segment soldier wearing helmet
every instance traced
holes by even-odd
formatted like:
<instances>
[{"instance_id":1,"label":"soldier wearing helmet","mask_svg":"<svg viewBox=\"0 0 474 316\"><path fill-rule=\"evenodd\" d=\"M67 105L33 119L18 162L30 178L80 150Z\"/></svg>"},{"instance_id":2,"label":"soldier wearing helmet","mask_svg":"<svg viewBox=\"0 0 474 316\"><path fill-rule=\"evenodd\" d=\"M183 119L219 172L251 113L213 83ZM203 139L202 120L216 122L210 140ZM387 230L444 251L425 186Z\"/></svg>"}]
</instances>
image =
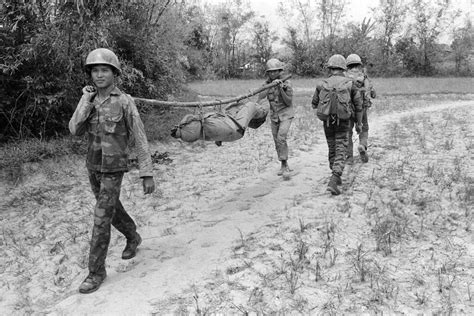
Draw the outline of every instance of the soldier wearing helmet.
<instances>
[{"instance_id":1,"label":"soldier wearing helmet","mask_svg":"<svg viewBox=\"0 0 474 316\"><path fill-rule=\"evenodd\" d=\"M121 73L120 63L117 56L111 50L104 48L98 48L89 53L86 59L85 68L87 72L90 76L93 66L98 65L107 65L111 67L113 71L116 75L120 75Z\"/></svg>"},{"instance_id":2,"label":"soldier wearing helmet","mask_svg":"<svg viewBox=\"0 0 474 316\"><path fill-rule=\"evenodd\" d=\"M358 132L361 127L362 111L362 100L360 93L351 80L343 75L346 68L346 59L341 55L337 54L330 57L327 64L329 71L329 77L323 80L317 86L311 102L313 107L316 111L318 116L324 123L324 131L328 145L328 156L329 164L332 174L326 189L336 196L341 193L338 185L342 184L341 177L344 169L348 140L348 133L350 126L350 122L355 113L358 122L357 126Z\"/></svg>"},{"instance_id":3,"label":"soldier wearing helmet","mask_svg":"<svg viewBox=\"0 0 474 316\"><path fill-rule=\"evenodd\" d=\"M289 176L290 170L288 163L288 149L287 138L294 114L294 108L292 103L293 91L291 84L287 79L284 83L281 79L283 71L283 64L278 59L272 58L266 62L266 74L268 77L266 84L274 82L278 83L278 85L260 93L258 97L257 103L260 103L266 97L270 105L270 110L271 128L277 154L281 163L281 167L277 174L283 176L286 180Z\"/></svg>"},{"instance_id":4,"label":"soldier wearing helmet","mask_svg":"<svg viewBox=\"0 0 474 316\"><path fill-rule=\"evenodd\" d=\"M135 223L125 210L119 199L121 184L124 174L128 169L128 149L129 140L134 137L139 167L139 175L143 180L144 194L151 194L155 188L153 177L152 163L143 124L141 120L136 106L131 96L120 91L115 84L115 78L121 74L120 64L116 55L110 49L100 48L90 52L86 59L85 68L94 85L83 87L83 94L69 123L69 129L73 135L88 134L88 150L86 162L90 184L96 199L94 214L94 219L88 264L89 274L79 287L79 293L91 293L98 289L106 276L105 261L110 238L111 224L127 238L127 243L122 255L122 259L129 259L135 256L138 245L142 242Z\"/></svg>"},{"instance_id":5,"label":"soldier wearing helmet","mask_svg":"<svg viewBox=\"0 0 474 316\"><path fill-rule=\"evenodd\" d=\"M363 68L362 60L358 54L351 54L347 57L346 64L348 69L346 72L346 76L352 79L355 85L359 90L363 100L362 129L359 135L359 141L358 150L362 162L367 163L369 159L367 154L368 142L368 133L369 129L368 118L368 109L371 105L371 98L376 98L376 93L371 82L370 81ZM354 123L352 120L350 125L347 153L347 163L352 163L353 159L353 143L352 139Z\"/></svg>"}]
</instances>

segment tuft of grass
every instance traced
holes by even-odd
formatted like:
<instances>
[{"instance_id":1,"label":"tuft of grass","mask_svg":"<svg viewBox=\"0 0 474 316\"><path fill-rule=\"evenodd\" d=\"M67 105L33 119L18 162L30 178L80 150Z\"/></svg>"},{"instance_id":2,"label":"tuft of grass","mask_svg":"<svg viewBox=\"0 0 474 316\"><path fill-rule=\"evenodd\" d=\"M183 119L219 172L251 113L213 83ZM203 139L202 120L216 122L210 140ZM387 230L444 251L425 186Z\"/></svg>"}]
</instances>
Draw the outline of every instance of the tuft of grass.
<instances>
[{"instance_id":1,"label":"tuft of grass","mask_svg":"<svg viewBox=\"0 0 474 316\"><path fill-rule=\"evenodd\" d=\"M9 182L17 183L22 181L24 174L23 165L27 163L40 162L63 156L72 155L81 155L86 153L86 144L85 140L71 137L64 137L47 141L35 139L26 140L4 144L0 149L0 171L3 175L3 178Z\"/></svg>"},{"instance_id":2,"label":"tuft of grass","mask_svg":"<svg viewBox=\"0 0 474 316\"><path fill-rule=\"evenodd\" d=\"M334 222L332 221L327 221L324 227L320 230L320 234L322 242L322 246L323 254L324 258L327 255L334 246L336 230L336 226Z\"/></svg>"},{"instance_id":3,"label":"tuft of grass","mask_svg":"<svg viewBox=\"0 0 474 316\"><path fill-rule=\"evenodd\" d=\"M365 282L370 274L371 273L368 259L366 258L367 252L363 250L363 245L359 244L353 253L352 256L351 260L352 266L356 275L360 281L361 282Z\"/></svg>"},{"instance_id":4,"label":"tuft of grass","mask_svg":"<svg viewBox=\"0 0 474 316\"><path fill-rule=\"evenodd\" d=\"M152 108L147 108L142 110L141 116L147 136L148 141L153 142L167 142L172 140L171 133L172 128L176 125L178 125L182 118L187 114L198 113L191 109L172 107L156 107Z\"/></svg>"}]
</instances>

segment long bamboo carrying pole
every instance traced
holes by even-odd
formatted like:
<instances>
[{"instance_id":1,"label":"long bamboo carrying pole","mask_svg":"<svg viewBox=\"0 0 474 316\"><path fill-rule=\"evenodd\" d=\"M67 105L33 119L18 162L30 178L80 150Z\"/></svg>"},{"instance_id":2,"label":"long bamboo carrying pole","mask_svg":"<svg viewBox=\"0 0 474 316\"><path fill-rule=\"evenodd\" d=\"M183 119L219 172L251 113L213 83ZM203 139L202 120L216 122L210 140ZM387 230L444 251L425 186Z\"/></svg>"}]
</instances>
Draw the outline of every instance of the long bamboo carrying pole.
<instances>
[{"instance_id":1,"label":"long bamboo carrying pole","mask_svg":"<svg viewBox=\"0 0 474 316\"><path fill-rule=\"evenodd\" d=\"M180 107L206 107L219 105L238 102L239 101L248 98L277 85L278 84L274 82L265 85L244 95L239 96L232 98L224 100L219 100L200 102L199 101L195 102L184 102L170 101L166 101L151 99L147 99L134 97L135 101L138 101L153 105L173 106ZM288 75L280 80L285 81L292 77Z\"/></svg>"}]
</instances>

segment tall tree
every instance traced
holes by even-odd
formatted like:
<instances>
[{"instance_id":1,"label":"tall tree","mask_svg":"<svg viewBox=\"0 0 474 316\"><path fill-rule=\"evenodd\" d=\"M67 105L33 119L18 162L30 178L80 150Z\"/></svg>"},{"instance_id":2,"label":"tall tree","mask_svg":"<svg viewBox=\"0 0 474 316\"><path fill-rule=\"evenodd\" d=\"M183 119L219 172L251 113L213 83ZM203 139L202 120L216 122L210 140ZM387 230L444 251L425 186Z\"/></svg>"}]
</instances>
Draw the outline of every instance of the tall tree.
<instances>
[{"instance_id":1,"label":"tall tree","mask_svg":"<svg viewBox=\"0 0 474 316\"><path fill-rule=\"evenodd\" d=\"M267 60L269 60L272 54L272 44L277 38L274 33L270 31L269 24L267 21L256 21L253 26L253 45L255 49L255 53L254 56L258 61L260 65L260 69L259 73L262 74L265 69L265 64Z\"/></svg>"},{"instance_id":2,"label":"tall tree","mask_svg":"<svg viewBox=\"0 0 474 316\"><path fill-rule=\"evenodd\" d=\"M441 32L446 25L447 17L447 11L450 6L450 0L439 0L433 3L433 2L425 0L413 0L410 6L413 14L414 21L411 26L411 32L414 39L418 46L418 58L420 74L427 75L432 74L433 70L432 60L436 52L435 44L437 41Z\"/></svg>"},{"instance_id":3,"label":"tall tree","mask_svg":"<svg viewBox=\"0 0 474 316\"><path fill-rule=\"evenodd\" d=\"M344 15L347 0L291 0L293 1L280 2L279 9L280 16L287 24L287 37L284 42L294 53L292 63L295 71L302 75L315 75L320 73L322 66L329 56L339 50L341 43L337 36L343 30L341 20Z\"/></svg>"},{"instance_id":4,"label":"tall tree","mask_svg":"<svg viewBox=\"0 0 474 316\"><path fill-rule=\"evenodd\" d=\"M364 46L369 39L369 35L374 31L375 27L375 21L372 21L371 18L364 18L362 22L358 23L349 23L347 26L349 32L347 36L350 38L350 50L354 51L361 50L361 46Z\"/></svg>"},{"instance_id":5,"label":"tall tree","mask_svg":"<svg viewBox=\"0 0 474 316\"><path fill-rule=\"evenodd\" d=\"M456 28L454 32L454 38L451 47L453 49L455 61L455 72L458 74L468 74L472 71L469 67L469 63L468 61L470 53L474 47L474 29L471 21L467 15L464 23L466 24L462 27ZM465 71L462 70L463 64Z\"/></svg>"},{"instance_id":6,"label":"tall tree","mask_svg":"<svg viewBox=\"0 0 474 316\"><path fill-rule=\"evenodd\" d=\"M316 9L316 2L313 0L289 0L291 1L280 2L278 8L278 14L282 17L282 22L286 24L287 29L292 29L298 32L298 35L309 45L316 40L318 35L316 31L318 25L318 21L316 17L317 12Z\"/></svg>"},{"instance_id":7,"label":"tall tree","mask_svg":"<svg viewBox=\"0 0 474 316\"><path fill-rule=\"evenodd\" d=\"M304 36L306 40L306 41L309 45L313 40L312 35L312 31L314 23L314 15L312 11L313 11L311 5L311 1L307 0L306 1L302 0L293 0L295 6L300 14L303 26L304 26Z\"/></svg>"},{"instance_id":8,"label":"tall tree","mask_svg":"<svg viewBox=\"0 0 474 316\"><path fill-rule=\"evenodd\" d=\"M218 66L218 74L226 78L234 76L238 67L238 36L241 35L243 28L250 20L254 16L254 12L247 7L241 0L233 1L228 0L227 2L217 6L214 10L215 14L214 24L217 31L215 50L216 62Z\"/></svg>"},{"instance_id":9,"label":"tall tree","mask_svg":"<svg viewBox=\"0 0 474 316\"><path fill-rule=\"evenodd\" d=\"M210 30L205 11L205 8L197 5L188 5L182 12L184 25L183 23L184 42L185 46L183 51L181 53L181 62L187 71L187 75L195 79L207 77L209 73L212 73L211 35Z\"/></svg>"},{"instance_id":10,"label":"tall tree","mask_svg":"<svg viewBox=\"0 0 474 316\"><path fill-rule=\"evenodd\" d=\"M341 21L344 15L345 8L347 1L345 0L320 0L319 7L319 16L321 23L321 33L323 40L329 39L330 41L334 38L338 31L340 31L342 26Z\"/></svg>"},{"instance_id":11,"label":"tall tree","mask_svg":"<svg viewBox=\"0 0 474 316\"><path fill-rule=\"evenodd\" d=\"M380 37L382 57L381 64L382 62L382 67L386 69L391 61L391 57L393 53L394 43L394 37L402 31L402 24L405 19L408 7L403 0L379 0L379 5L375 10L376 20L380 28Z\"/></svg>"}]
</instances>

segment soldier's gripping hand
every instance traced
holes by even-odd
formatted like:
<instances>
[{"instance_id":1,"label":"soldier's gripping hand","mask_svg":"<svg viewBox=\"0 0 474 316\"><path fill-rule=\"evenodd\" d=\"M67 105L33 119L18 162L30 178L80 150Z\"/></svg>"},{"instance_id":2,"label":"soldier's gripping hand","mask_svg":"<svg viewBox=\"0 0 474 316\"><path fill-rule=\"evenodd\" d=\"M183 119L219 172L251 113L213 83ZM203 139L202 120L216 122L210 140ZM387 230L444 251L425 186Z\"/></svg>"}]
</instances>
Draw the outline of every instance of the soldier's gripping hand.
<instances>
[{"instance_id":1,"label":"soldier's gripping hand","mask_svg":"<svg viewBox=\"0 0 474 316\"><path fill-rule=\"evenodd\" d=\"M355 127L357 133L360 134L362 130L363 124L361 123L357 123Z\"/></svg>"},{"instance_id":2,"label":"soldier's gripping hand","mask_svg":"<svg viewBox=\"0 0 474 316\"><path fill-rule=\"evenodd\" d=\"M276 79L271 82L273 83L278 83L276 84L280 85L284 82L280 79Z\"/></svg>"},{"instance_id":3,"label":"soldier's gripping hand","mask_svg":"<svg viewBox=\"0 0 474 316\"><path fill-rule=\"evenodd\" d=\"M370 93L371 98L376 98L377 95L375 90L373 88L372 90L371 88Z\"/></svg>"},{"instance_id":4,"label":"soldier's gripping hand","mask_svg":"<svg viewBox=\"0 0 474 316\"><path fill-rule=\"evenodd\" d=\"M145 176L147 177L143 177L143 190L145 195L153 193L155 190L155 185L154 180L152 176Z\"/></svg>"},{"instance_id":5,"label":"soldier's gripping hand","mask_svg":"<svg viewBox=\"0 0 474 316\"><path fill-rule=\"evenodd\" d=\"M88 85L89 86L85 86L82 90L83 95L89 102L94 97L97 92L95 88L95 87Z\"/></svg>"},{"instance_id":6,"label":"soldier's gripping hand","mask_svg":"<svg viewBox=\"0 0 474 316\"><path fill-rule=\"evenodd\" d=\"M288 84L280 79L276 79L271 83L277 83L278 87L283 90L286 91L288 88Z\"/></svg>"}]
</instances>

